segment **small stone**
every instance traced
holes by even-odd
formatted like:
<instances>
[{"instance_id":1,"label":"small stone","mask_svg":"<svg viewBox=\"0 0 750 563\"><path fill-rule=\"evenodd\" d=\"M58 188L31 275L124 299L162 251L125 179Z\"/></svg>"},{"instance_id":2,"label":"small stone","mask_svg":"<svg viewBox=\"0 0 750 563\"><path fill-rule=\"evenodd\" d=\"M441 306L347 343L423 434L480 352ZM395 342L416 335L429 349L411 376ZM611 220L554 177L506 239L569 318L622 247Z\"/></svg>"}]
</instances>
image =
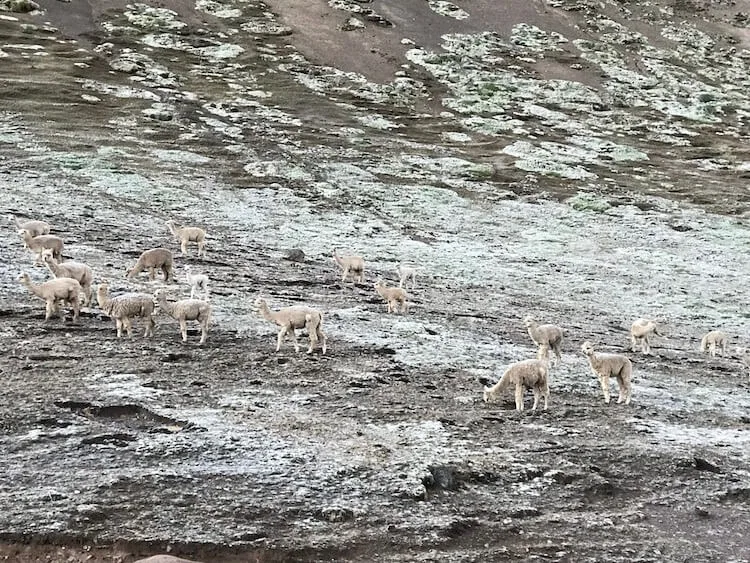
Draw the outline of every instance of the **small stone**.
<instances>
[{"instance_id":1,"label":"small stone","mask_svg":"<svg viewBox=\"0 0 750 563\"><path fill-rule=\"evenodd\" d=\"M304 252L300 249L295 248L288 251L286 255L286 259L295 262L305 262L305 256Z\"/></svg>"}]
</instances>

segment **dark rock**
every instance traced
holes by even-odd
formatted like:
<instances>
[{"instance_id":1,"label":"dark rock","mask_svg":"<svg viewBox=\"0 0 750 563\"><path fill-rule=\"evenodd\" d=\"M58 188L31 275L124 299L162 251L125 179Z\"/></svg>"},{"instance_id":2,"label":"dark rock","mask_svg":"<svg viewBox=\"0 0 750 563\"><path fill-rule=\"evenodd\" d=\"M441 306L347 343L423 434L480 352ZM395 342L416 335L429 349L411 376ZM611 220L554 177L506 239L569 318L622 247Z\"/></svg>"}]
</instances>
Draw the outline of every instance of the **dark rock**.
<instances>
[{"instance_id":1,"label":"dark rock","mask_svg":"<svg viewBox=\"0 0 750 563\"><path fill-rule=\"evenodd\" d=\"M300 249L295 248L288 251L285 258L288 260L295 262L305 262L305 256L304 252Z\"/></svg>"}]
</instances>

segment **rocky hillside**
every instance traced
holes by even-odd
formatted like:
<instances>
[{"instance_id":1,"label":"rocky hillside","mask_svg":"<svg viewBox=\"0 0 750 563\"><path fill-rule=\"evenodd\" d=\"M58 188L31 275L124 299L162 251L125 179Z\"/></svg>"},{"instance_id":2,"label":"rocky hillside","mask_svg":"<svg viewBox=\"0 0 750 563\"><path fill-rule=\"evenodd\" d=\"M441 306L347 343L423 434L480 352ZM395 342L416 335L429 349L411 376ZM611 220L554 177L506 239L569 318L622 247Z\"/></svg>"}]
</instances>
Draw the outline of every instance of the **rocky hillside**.
<instances>
[{"instance_id":1,"label":"rocky hillside","mask_svg":"<svg viewBox=\"0 0 750 563\"><path fill-rule=\"evenodd\" d=\"M0 555L14 561L119 561L167 550L203 561L747 561L750 550L750 383L741 350L750 345L746 299L750 92L750 2L410 0L165 0L155 3L0 0L0 204L4 215L47 220L65 243L64 257L88 263L114 293L166 289L171 300L189 295L182 267L209 274L213 320L208 341L200 347L195 326L183 345L176 321L160 314L155 337L116 338L113 323L96 307L84 308L80 322L44 320L44 304L15 280L22 270L38 283L50 276L23 247L12 218L5 222L0 269L0 374L5 385L0 438L5 471L0 472ZM549 411L515 413L511 390L499 404L483 403L482 387L497 380L509 363L536 355L522 319L529 314L565 327L562 364L551 371ZM290 341L275 354L276 327L259 316L253 302L262 294L273 308L305 303L323 310L329 353L296 354ZM633 403L606 405L580 347L587 339L603 351L628 354L634 365ZM395 284L400 261L420 265L408 315L387 314L372 285L379 277ZM144 249L163 246L174 251L176 282L124 277ZM208 230L207 256L183 255L164 223L170 219ZM628 330L637 317L657 318L662 329L649 356L630 351ZM331 256L334 249L366 258L365 283L344 282ZM711 359L698 351L701 335L718 327L731 337L727 355ZM305 260L288 260L291 250L302 250Z\"/></svg>"}]
</instances>

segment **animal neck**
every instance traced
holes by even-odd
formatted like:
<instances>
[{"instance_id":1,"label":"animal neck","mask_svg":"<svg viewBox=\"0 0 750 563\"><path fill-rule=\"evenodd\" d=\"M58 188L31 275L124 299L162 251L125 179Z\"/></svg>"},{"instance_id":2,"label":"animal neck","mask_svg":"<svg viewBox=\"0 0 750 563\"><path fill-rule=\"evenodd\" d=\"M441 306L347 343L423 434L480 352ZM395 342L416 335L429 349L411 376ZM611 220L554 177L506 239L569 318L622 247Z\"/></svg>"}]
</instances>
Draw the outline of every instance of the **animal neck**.
<instances>
[{"instance_id":1,"label":"animal neck","mask_svg":"<svg viewBox=\"0 0 750 563\"><path fill-rule=\"evenodd\" d=\"M29 289L31 293L37 296L42 297L42 293L40 285L34 284L28 279L26 278L22 280L23 285L24 285Z\"/></svg>"},{"instance_id":2,"label":"animal neck","mask_svg":"<svg viewBox=\"0 0 750 563\"><path fill-rule=\"evenodd\" d=\"M276 318L268 306L266 302L262 302L259 307L259 310L263 318L269 321L277 322Z\"/></svg>"},{"instance_id":3,"label":"animal neck","mask_svg":"<svg viewBox=\"0 0 750 563\"><path fill-rule=\"evenodd\" d=\"M165 294L161 293L157 296L157 301L160 307L166 312L171 315L174 309L174 304L167 301Z\"/></svg>"},{"instance_id":4,"label":"animal neck","mask_svg":"<svg viewBox=\"0 0 750 563\"><path fill-rule=\"evenodd\" d=\"M97 291L97 301L101 309L105 309L110 301L108 298L108 289L104 287L99 287Z\"/></svg>"}]
</instances>

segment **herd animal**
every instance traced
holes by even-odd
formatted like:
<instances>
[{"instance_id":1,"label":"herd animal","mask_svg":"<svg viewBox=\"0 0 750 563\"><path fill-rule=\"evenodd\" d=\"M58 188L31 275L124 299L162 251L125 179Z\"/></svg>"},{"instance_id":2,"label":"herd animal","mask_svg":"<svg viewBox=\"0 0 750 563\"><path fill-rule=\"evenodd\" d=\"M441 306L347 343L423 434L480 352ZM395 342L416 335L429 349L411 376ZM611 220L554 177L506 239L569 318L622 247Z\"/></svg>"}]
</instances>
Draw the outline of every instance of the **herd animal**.
<instances>
[{"instance_id":1,"label":"herd animal","mask_svg":"<svg viewBox=\"0 0 750 563\"><path fill-rule=\"evenodd\" d=\"M48 222L35 220L20 221L13 217L25 247L36 254L36 264L44 264L54 278L36 285L25 271L17 278L32 294L46 302L45 320L58 313L63 321L66 315L63 308L66 304L72 309L74 322L79 318L81 294L85 306L92 304L93 270L85 263L62 260L64 242L60 237L50 234L52 227ZM127 293L110 297L107 282L100 283L96 291L97 302L100 310L115 322L117 337L132 336L132 320L143 318L145 337L152 336L156 308L179 322L182 341L187 343L187 321L197 321L201 330L200 345L207 341L212 314L207 274L195 273L185 265L185 280L191 289L189 298L169 301L165 290L159 289L152 295L145 293ZM536 410L540 399L544 399L544 410L548 408L550 370L562 362L561 349L566 332L555 324L541 324L531 315L524 317L524 324L531 339L537 347L536 358L516 362L508 366L497 383L484 389L484 402L494 402L508 387L514 390L516 410L524 411L523 393L529 389L533 391L534 399L532 410ZM300 352L296 330L306 329L309 339L308 355L318 346L324 355L327 350L327 338L323 330L323 312L301 304L273 311L264 298L257 298L254 304L260 316L278 326L276 349L278 353L287 336L292 339L295 351ZM598 352L590 341L585 341L581 347L595 376L599 379L605 403L610 404L610 378L615 378L619 387L618 403L631 404L633 362L623 354ZM404 287L411 280L411 290L415 290L418 267L399 263L396 269L399 279L399 286L389 286L381 279L374 283L375 292L385 301L387 313L407 313L409 295ZM142 252L137 261L125 274L129 280L148 270L150 280L155 280L157 271L161 270L165 284L174 281L174 258L170 249L158 247ZM632 324L630 330L630 352L641 351L645 356L651 353L651 336L664 336L659 330L660 320L638 318ZM205 256L206 231L199 227L177 226L174 221L166 221L166 225L181 247L182 255L186 255L188 243L196 243L198 256ZM333 262L341 268L343 283L350 277L357 283L364 283L365 261L361 255L340 255L333 249ZM718 351L722 356L726 354L728 337L722 330L712 330L702 338L699 350L714 357ZM750 367L750 354L745 353L742 361Z\"/></svg>"}]
</instances>

